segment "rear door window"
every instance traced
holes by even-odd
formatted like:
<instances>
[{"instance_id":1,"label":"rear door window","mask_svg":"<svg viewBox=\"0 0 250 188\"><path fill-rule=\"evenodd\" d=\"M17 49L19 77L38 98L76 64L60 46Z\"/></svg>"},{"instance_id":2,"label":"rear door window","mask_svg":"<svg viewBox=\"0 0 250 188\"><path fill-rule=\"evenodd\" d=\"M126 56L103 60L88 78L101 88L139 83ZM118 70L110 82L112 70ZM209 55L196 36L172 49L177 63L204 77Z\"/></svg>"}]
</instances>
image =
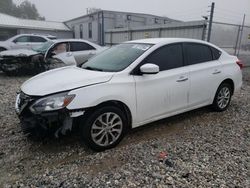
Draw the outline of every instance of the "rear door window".
<instances>
[{"instance_id":1,"label":"rear door window","mask_svg":"<svg viewBox=\"0 0 250 188\"><path fill-rule=\"evenodd\" d=\"M176 68L184 66L183 65L183 59L182 44L170 44L172 45L167 45L158 49L150 54L147 58L146 57L145 63L150 63L158 65L160 69L160 71L162 71Z\"/></svg>"},{"instance_id":2,"label":"rear door window","mask_svg":"<svg viewBox=\"0 0 250 188\"><path fill-rule=\"evenodd\" d=\"M213 58L214 60L218 60L220 57L222 53L222 52L218 50L215 48L211 47L212 52L213 54Z\"/></svg>"},{"instance_id":3,"label":"rear door window","mask_svg":"<svg viewBox=\"0 0 250 188\"><path fill-rule=\"evenodd\" d=\"M70 51L74 52L75 51L83 51L90 50L94 50L96 49L92 46L84 42L71 42L70 45Z\"/></svg>"},{"instance_id":4,"label":"rear door window","mask_svg":"<svg viewBox=\"0 0 250 188\"><path fill-rule=\"evenodd\" d=\"M28 36L23 36L16 38L14 41L14 42L19 43L26 43L30 42L30 37Z\"/></svg>"},{"instance_id":5,"label":"rear door window","mask_svg":"<svg viewBox=\"0 0 250 188\"><path fill-rule=\"evenodd\" d=\"M190 65L202 63L206 62L214 60L213 59L213 57L212 52L209 46L201 44L195 43L185 43L184 46L187 58L188 62L187 60L188 65Z\"/></svg>"},{"instance_id":6,"label":"rear door window","mask_svg":"<svg viewBox=\"0 0 250 188\"><path fill-rule=\"evenodd\" d=\"M43 43L47 41L47 40L41 37L31 36L30 39L31 37L31 42L38 43Z\"/></svg>"}]
</instances>

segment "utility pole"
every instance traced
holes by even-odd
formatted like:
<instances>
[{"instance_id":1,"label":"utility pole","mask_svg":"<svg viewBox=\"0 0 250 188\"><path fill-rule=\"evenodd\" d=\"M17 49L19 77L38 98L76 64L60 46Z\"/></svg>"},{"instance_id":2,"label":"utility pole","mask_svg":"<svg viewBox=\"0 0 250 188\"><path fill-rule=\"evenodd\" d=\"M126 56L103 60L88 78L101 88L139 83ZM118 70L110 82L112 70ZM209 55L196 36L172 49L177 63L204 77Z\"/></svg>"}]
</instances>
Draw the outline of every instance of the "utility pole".
<instances>
[{"instance_id":1,"label":"utility pole","mask_svg":"<svg viewBox=\"0 0 250 188\"><path fill-rule=\"evenodd\" d=\"M214 14L215 3L213 2L211 6L211 8L209 22L208 34L207 41L210 42L211 36L212 27Z\"/></svg>"},{"instance_id":2,"label":"utility pole","mask_svg":"<svg viewBox=\"0 0 250 188\"><path fill-rule=\"evenodd\" d=\"M239 56L240 51L241 47L242 40L244 27L245 23L245 19L246 15L244 14L241 28L241 31L239 43L237 56Z\"/></svg>"}]
</instances>

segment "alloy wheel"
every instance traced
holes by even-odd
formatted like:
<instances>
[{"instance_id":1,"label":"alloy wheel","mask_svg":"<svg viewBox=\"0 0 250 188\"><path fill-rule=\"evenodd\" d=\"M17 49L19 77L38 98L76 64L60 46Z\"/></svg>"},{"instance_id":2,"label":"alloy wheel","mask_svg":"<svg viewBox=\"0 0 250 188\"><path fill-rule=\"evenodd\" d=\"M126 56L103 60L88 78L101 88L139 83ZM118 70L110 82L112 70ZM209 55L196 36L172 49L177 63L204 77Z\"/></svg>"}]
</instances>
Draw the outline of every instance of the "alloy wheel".
<instances>
[{"instance_id":1,"label":"alloy wheel","mask_svg":"<svg viewBox=\"0 0 250 188\"><path fill-rule=\"evenodd\" d=\"M221 88L220 92L219 92L217 100L217 105L218 103L219 108L223 109L229 104L231 95L230 90L228 87L224 87L222 88Z\"/></svg>"},{"instance_id":2,"label":"alloy wheel","mask_svg":"<svg viewBox=\"0 0 250 188\"><path fill-rule=\"evenodd\" d=\"M117 114L113 112L107 112L102 114L93 122L91 129L91 135L92 139L95 143L96 144L100 146L108 146L112 144L118 140L122 133L123 127L123 123L121 117Z\"/></svg>"}]
</instances>

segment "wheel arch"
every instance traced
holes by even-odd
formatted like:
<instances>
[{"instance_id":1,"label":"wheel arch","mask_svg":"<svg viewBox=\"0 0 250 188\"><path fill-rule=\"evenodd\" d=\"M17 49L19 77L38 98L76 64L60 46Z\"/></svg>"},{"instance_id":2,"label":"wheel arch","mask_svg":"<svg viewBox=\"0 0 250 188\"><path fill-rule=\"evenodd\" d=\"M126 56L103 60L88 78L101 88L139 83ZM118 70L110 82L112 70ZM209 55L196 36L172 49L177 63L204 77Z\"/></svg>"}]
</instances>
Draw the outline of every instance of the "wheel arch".
<instances>
[{"instance_id":1,"label":"wheel arch","mask_svg":"<svg viewBox=\"0 0 250 188\"><path fill-rule=\"evenodd\" d=\"M90 111L91 109L91 111L101 107L108 106L114 106L120 108L125 114L126 118L128 122L128 128L132 128L132 115L131 111L128 106L124 103L118 100L107 100L109 101L105 101L89 109Z\"/></svg>"},{"instance_id":2,"label":"wheel arch","mask_svg":"<svg viewBox=\"0 0 250 188\"><path fill-rule=\"evenodd\" d=\"M223 80L220 84L219 86L224 83L228 83L231 87L232 91L232 96L234 94L235 86L234 81L230 78L226 78L228 79ZM218 86L218 88L219 88L219 87Z\"/></svg>"},{"instance_id":3,"label":"wheel arch","mask_svg":"<svg viewBox=\"0 0 250 188\"><path fill-rule=\"evenodd\" d=\"M232 86L232 96L234 93L235 85L233 80L231 78L227 78L223 80L217 87L217 88L214 93L213 96L211 103L211 105L214 101L216 96L216 94L219 88L223 83L227 83L230 84L231 88Z\"/></svg>"}]
</instances>

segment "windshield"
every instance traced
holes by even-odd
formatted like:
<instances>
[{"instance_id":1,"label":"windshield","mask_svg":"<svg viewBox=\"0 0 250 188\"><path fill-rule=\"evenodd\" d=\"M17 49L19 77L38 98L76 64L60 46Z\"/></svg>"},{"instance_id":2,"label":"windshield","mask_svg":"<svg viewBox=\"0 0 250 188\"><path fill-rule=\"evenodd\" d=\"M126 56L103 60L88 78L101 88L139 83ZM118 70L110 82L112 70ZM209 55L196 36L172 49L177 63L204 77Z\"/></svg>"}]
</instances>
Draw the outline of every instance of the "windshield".
<instances>
[{"instance_id":1,"label":"windshield","mask_svg":"<svg viewBox=\"0 0 250 188\"><path fill-rule=\"evenodd\" d=\"M41 53L46 53L46 51L55 43L52 41L48 41L39 46L35 48L32 49L35 51Z\"/></svg>"},{"instance_id":2,"label":"windshield","mask_svg":"<svg viewBox=\"0 0 250 188\"><path fill-rule=\"evenodd\" d=\"M136 60L139 57L149 49L152 45L153 44L144 44L128 43L125 43L118 45L106 50L102 53L90 59L87 63L83 64L82 68L92 70L102 71L109 72L117 72L123 70Z\"/></svg>"}]
</instances>

